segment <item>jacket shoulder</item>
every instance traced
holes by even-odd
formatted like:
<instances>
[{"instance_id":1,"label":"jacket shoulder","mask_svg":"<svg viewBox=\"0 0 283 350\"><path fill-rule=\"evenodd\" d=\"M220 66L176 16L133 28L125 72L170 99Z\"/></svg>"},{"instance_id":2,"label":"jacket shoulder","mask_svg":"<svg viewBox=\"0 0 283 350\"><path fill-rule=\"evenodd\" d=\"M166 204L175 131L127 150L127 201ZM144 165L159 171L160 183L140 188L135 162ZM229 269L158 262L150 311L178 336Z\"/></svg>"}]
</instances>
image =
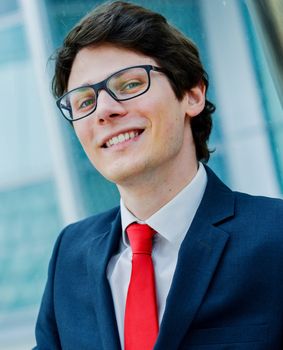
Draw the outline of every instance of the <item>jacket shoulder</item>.
<instances>
[{"instance_id":1,"label":"jacket shoulder","mask_svg":"<svg viewBox=\"0 0 283 350\"><path fill-rule=\"evenodd\" d=\"M268 212L283 213L283 200L279 198L274 198L262 196L251 195L246 193L238 192L233 192L237 201L239 205L245 206L247 210L247 208L255 208L253 209L264 211L262 210L267 210Z\"/></svg>"},{"instance_id":2,"label":"jacket shoulder","mask_svg":"<svg viewBox=\"0 0 283 350\"><path fill-rule=\"evenodd\" d=\"M60 235L64 241L67 237L68 240L76 239L75 240L85 241L110 230L111 226L114 221L119 219L120 215L120 210L119 205L109 210L86 218L76 222L70 224L64 228Z\"/></svg>"},{"instance_id":3,"label":"jacket shoulder","mask_svg":"<svg viewBox=\"0 0 283 350\"><path fill-rule=\"evenodd\" d=\"M254 233L255 236L260 236L260 232L266 234L270 237L271 232L273 237L282 241L283 237L283 200L278 198L273 198L261 196L255 196L243 193L234 192L235 198L235 217L236 221L244 226L246 231L249 230Z\"/></svg>"}]
</instances>

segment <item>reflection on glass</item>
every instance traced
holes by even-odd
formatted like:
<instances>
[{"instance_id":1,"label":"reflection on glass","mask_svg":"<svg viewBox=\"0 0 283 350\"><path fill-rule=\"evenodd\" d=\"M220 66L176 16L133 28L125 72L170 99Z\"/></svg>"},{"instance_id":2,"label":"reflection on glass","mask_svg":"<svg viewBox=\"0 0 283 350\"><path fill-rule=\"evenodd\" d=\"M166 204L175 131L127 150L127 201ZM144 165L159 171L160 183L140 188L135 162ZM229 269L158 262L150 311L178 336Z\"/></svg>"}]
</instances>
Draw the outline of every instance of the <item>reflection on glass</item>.
<instances>
[{"instance_id":1,"label":"reflection on glass","mask_svg":"<svg viewBox=\"0 0 283 350\"><path fill-rule=\"evenodd\" d=\"M283 65L282 61L283 55L283 4L282 0L259 0L255 1L249 0L248 4L252 16L255 22L259 34L263 40L265 52L270 68L270 69L283 107Z\"/></svg>"}]
</instances>

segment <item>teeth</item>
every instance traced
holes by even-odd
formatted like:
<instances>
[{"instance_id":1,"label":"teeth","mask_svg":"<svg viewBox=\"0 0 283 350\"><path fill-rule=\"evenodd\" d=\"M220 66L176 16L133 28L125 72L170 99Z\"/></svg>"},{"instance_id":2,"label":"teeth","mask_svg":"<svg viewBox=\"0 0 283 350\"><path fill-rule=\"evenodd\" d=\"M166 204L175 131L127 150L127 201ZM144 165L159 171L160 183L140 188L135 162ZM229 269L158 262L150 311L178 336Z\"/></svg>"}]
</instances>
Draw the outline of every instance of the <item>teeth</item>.
<instances>
[{"instance_id":1,"label":"teeth","mask_svg":"<svg viewBox=\"0 0 283 350\"><path fill-rule=\"evenodd\" d=\"M107 141L106 143L107 147L112 147L110 146L115 145L122 142L126 141L130 139L132 139L139 135L139 133L134 131L130 131L132 132L128 132L121 134L120 134L117 136L115 136Z\"/></svg>"},{"instance_id":2,"label":"teeth","mask_svg":"<svg viewBox=\"0 0 283 350\"><path fill-rule=\"evenodd\" d=\"M121 142L125 141L125 139L124 135L120 134L118 137L119 142Z\"/></svg>"}]
</instances>

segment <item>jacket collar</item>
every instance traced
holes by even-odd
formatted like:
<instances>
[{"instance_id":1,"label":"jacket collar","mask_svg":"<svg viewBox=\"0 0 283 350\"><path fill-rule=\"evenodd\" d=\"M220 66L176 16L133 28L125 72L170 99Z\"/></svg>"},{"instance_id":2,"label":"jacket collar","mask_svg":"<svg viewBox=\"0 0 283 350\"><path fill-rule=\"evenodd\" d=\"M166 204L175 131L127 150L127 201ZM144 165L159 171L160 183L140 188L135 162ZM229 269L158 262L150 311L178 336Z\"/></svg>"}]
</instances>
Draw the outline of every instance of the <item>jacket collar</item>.
<instances>
[{"instance_id":1,"label":"jacket collar","mask_svg":"<svg viewBox=\"0 0 283 350\"><path fill-rule=\"evenodd\" d=\"M180 249L176 268L171 287L167 299L165 311L161 324L158 338L154 350L171 349L177 349L190 326L201 304L226 245L229 238L229 234L221 229L221 222L228 219L234 215L234 193L220 181L210 169L206 167L208 178L207 187L204 196L193 221Z\"/></svg>"},{"instance_id":2,"label":"jacket collar","mask_svg":"<svg viewBox=\"0 0 283 350\"><path fill-rule=\"evenodd\" d=\"M120 342L116 320L114 307L111 290L106 275L106 271L108 263L112 255L117 251L121 235L121 224L120 211L118 211L115 218L105 229L102 233L95 237L90 245L88 252L88 271L90 287L90 292L92 296L93 307L96 314L98 327L104 350L121 350Z\"/></svg>"}]
</instances>

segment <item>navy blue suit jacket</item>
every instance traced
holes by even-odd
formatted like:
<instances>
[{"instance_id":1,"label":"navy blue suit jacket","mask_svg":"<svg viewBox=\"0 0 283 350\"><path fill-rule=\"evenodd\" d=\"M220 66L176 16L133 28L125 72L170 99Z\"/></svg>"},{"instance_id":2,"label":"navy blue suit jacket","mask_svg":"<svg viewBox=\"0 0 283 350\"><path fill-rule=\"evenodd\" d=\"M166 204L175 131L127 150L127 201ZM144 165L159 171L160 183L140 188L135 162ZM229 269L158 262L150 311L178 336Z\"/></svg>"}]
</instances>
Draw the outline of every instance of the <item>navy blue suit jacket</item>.
<instances>
[{"instance_id":1,"label":"navy blue suit jacket","mask_svg":"<svg viewBox=\"0 0 283 350\"><path fill-rule=\"evenodd\" d=\"M283 349L283 201L261 197L255 197L231 191L207 167L208 183L204 196L189 230L180 248L176 270L166 303L166 309L161 323L159 335L154 350L229 350L276 350ZM106 276L106 269L109 259L117 250L121 235L120 208L115 208L105 213L94 216L69 226L61 233L56 243L49 268L48 279L41 306L36 327L37 350L119 350L120 346L111 292Z\"/></svg>"}]
</instances>

